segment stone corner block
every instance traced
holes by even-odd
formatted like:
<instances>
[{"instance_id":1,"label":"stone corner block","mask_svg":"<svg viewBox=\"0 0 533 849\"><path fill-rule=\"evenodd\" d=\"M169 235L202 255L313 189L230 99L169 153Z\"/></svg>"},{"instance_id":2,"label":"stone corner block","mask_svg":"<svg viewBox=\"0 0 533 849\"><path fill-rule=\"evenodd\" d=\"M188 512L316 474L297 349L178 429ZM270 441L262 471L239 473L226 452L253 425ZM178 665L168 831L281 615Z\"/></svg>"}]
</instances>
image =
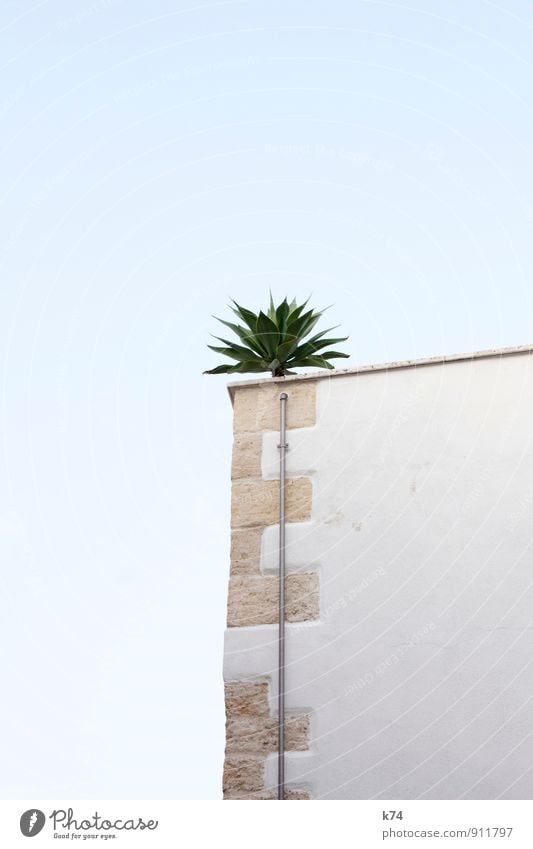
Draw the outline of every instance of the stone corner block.
<instances>
[{"instance_id":1,"label":"stone corner block","mask_svg":"<svg viewBox=\"0 0 533 849\"><path fill-rule=\"evenodd\" d=\"M271 715L269 705L269 688L270 680L267 676L225 682L226 732L226 746L223 779L223 799L276 799L276 791L265 786L267 756L276 752L278 743L278 721L276 715ZM305 751L309 749L310 715L304 712L290 711L286 714L285 735L285 747L288 752ZM307 787L288 787L285 799L309 799Z\"/></svg>"},{"instance_id":2,"label":"stone corner block","mask_svg":"<svg viewBox=\"0 0 533 849\"><path fill-rule=\"evenodd\" d=\"M237 575L230 577L228 595L228 610L227 623L228 627L244 627L277 623L279 618L279 588L277 576ZM287 575L285 587L286 591L286 620L290 622L299 622L318 619L320 615L319 576L317 572L300 572Z\"/></svg>"},{"instance_id":3,"label":"stone corner block","mask_svg":"<svg viewBox=\"0 0 533 849\"><path fill-rule=\"evenodd\" d=\"M269 704L268 700L269 678L258 678L250 680L241 680L225 682L224 688L225 692L225 704L227 717L235 718L269 716Z\"/></svg>"},{"instance_id":4,"label":"stone corner block","mask_svg":"<svg viewBox=\"0 0 533 849\"><path fill-rule=\"evenodd\" d=\"M261 464L262 446L262 433L259 432L255 433L237 433L234 438L233 445L231 475L232 480L243 478L261 478L262 474Z\"/></svg>"},{"instance_id":5,"label":"stone corner block","mask_svg":"<svg viewBox=\"0 0 533 849\"><path fill-rule=\"evenodd\" d=\"M262 526L276 524L279 520L279 480L259 480L237 479L232 482L231 519L232 528ZM312 483L310 477L287 478L286 485L286 521L303 521L310 518L312 506Z\"/></svg>"},{"instance_id":6,"label":"stone corner block","mask_svg":"<svg viewBox=\"0 0 533 849\"><path fill-rule=\"evenodd\" d=\"M278 743L278 722L276 717L254 715L242 716L236 716L228 715L226 726L226 749L227 753L267 754L276 752ZM287 715L285 724L286 738L285 747L287 751L306 751L309 747L309 716L305 714Z\"/></svg>"},{"instance_id":7,"label":"stone corner block","mask_svg":"<svg viewBox=\"0 0 533 849\"><path fill-rule=\"evenodd\" d=\"M262 541L263 527L252 527L254 528L234 529L231 532L230 571L231 575L246 574L260 574L261 556L261 545Z\"/></svg>"},{"instance_id":8,"label":"stone corner block","mask_svg":"<svg viewBox=\"0 0 533 849\"><path fill-rule=\"evenodd\" d=\"M258 386L250 386L236 387L234 394L234 432L279 430L279 421L280 413L279 396L283 390L288 393L287 412L287 425L288 429L311 426L316 423L316 383L313 379L300 382L290 382L285 388L282 383L265 383Z\"/></svg>"},{"instance_id":9,"label":"stone corner block","mask_svg":"<svg viewBox=\"0 0 533 849\"><path fill-rule=\"evenodd\" d=\"M231 754L227 753L224 764L223 781L224 798L228 798L230 794L241 797L254 792L260 792L264 789L265 773L265 762L264 758L252 755Z\"/></svg>"}]
</instances>

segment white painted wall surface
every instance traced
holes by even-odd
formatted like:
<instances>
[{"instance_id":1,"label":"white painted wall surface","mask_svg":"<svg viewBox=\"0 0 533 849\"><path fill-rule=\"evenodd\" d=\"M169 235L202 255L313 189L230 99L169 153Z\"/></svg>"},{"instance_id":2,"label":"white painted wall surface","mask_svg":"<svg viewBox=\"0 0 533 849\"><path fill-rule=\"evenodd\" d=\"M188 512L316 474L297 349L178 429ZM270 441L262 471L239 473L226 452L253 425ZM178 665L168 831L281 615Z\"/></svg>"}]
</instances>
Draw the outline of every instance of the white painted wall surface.
<instances>
[{"instance_id":1,"label":"white painted wall surface","mask_svg":"<svg viewBox=\"0 0 533 849\"><path fill-rule=\"evenodd\" d=\"M311 474L313 482L312 521L287 526L288 569L317 568L321 579L321 621L287 627L287 707L312 708L311 751L286 755L288 781L308 784L315 799L533 798L533 362L527 354L386 371L321 377L317 385L317 426L289 432L288 475ZM224 675L229 680L251 674L271 674L275 704L277 625L227 630ZM278 477L278 433L263 437L263 476ZM262 570L276 571L278 527L274 525L263 534ZM274 755L266 763L270 785L276 784Z\"/></svg>"}]
</instances>

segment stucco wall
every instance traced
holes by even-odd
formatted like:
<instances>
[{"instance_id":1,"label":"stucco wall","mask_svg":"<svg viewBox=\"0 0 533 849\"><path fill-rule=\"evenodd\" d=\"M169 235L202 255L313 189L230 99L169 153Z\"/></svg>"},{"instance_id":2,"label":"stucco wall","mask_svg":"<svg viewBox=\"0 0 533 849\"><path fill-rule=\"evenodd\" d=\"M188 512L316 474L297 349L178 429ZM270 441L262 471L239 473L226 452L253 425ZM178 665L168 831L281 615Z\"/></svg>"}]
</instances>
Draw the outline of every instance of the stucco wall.
<instances>
[{"instance_id":1,"label":"stucco wall","mask_svg":"<svg viewBox=\"0 0 533 849\"><path fill-rule=\"evenodd\" d=\"M315 419L296 423L288 432L287 472L291 479L310 481L311 500L308 518L287 525L287 561L289 572L318 576L319 615L287 623L287 708L304 717L308 742L286 756L287 783L314 798L531 798L533 794L533 450L533 368L528 353L356 373L325 373L315 380L268 383L273 416L260 425L258 477L267 488L278 475L277 423L279 391L288 391L288 409L313 387ZM238 622L226 631L224 673L226 681L265 680L272 717L276 698L276 624L243 625ZM249 545L256 546L257 575L265 580L276 575L278 528L270 514L252 532ZM276 787L275 753L271 748L265 752L264 793ZM235 411L248 401L257 403L257 386L235 386Z\"/></svg>"}]
</instances>

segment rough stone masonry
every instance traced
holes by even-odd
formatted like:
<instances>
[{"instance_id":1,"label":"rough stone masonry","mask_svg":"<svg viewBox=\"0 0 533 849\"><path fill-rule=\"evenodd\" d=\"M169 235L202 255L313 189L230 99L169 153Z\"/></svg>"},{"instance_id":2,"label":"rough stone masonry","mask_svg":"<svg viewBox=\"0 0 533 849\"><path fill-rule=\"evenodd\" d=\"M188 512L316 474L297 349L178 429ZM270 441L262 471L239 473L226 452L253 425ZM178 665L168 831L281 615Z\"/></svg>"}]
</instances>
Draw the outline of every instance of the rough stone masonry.
<instances>
[{"instance_id":1,"label":"rough stone masonry","mask_svg":"<svg viewBox=\"0 0 533 849\"><path fill-rule=\"evenodd\" d=\"M263 480L261 469L263 434L279 430L279 398L282 382L275 381L234 387L234 436L232 460L231 555L227 628L246 628L278 622L278 576L263 574L261 566L261 538L265 527L279 523L279 480ZM259 668L256 676L225 682L226 740L223 786L224 799L276 799L276 791L265 786L265 765L267 755L277 751L277 717L271 712L269 704L270 678ZM319 618L319 585L317 572L309 571L286 575L286 620L295 623ZM287 430L312 426L316 423L316 387L314 381L290 382L287 407ZM287 478L286 493L286 516L288 522L305 521L311 517L312 485L310 477ZM309 714L299 712L286 715L286 751L303 751L309 748ZM308 799L309 795L306 788L287 787L286 799Z\"/></svg>"}]
</instances>

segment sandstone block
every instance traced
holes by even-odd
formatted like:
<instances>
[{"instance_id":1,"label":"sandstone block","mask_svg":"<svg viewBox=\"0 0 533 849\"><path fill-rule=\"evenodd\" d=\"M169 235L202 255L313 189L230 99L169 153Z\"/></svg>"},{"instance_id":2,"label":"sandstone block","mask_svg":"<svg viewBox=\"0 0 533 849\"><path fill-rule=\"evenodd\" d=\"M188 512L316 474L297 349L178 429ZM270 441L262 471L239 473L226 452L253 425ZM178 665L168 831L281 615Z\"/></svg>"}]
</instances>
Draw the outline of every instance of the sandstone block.
<instances>
[{"instance_id":1,"label":"sandstone block","mask_svg":"<svg viewBox=\"0 0 533 849\"><path fill-rule=\"evenodd\" d=\"M230 578L228 597L228 627L240 627L278 623L279 597L278 577L274 576L237 575ZM285 587L286 593L286 618L289 623L316 619L320 616L319 595L319 577L317 572L302 572L287 575Z\"/></svg>"},{"instance_id":2,"label":"sandstone block","mask_svg":"<svg viewBox=\"0 0 533 849\"><path fill-rule=\"evenodd\" d=\"M245 478L261 478L262 433L240 433L235 435L233 444L232 463L231 475L232 479Z\"/></svg>"},{"instance_id":3,"label":"sandstone block","mask_svg":"<svg viewBox=\"0 0 533 849\"><path fill-rule=\"evenodd\" d=\"M256 386L249 386L237 387L234 394L234 432L247 431L272 431L279 430L280 407L279 398L282 391L287 392L288 396L287 407L287 428L294 428L310 426L316 424L316 386L315 381L307 380L300 383L289 383L286 388L280 383L267 383Z\"/></svg>"},{"instance_id":4,"label":"sandstone block","mask_svg":"<svg viewBox=\"0 0 533 849\"><path fill-rule=\"evenodd\" d=\"M261 792L264 788L265 768L265 760L262 756L231 754L227 754L225 760L223 778L223 789L225 798L230 793L242 795L257 791Z\"/></svg>"},{"instance_id":5,"label":"sandstone block","mask_svg":"<svg viewBox=\"0 0 533 849\"><path fill-rule=\"evenodd\" d=\"M259 574L260 572L262 527L253 527L255 528L237 529L232 530L231 535L231 574Z\"/></svg>"},{"instance_id":6,"label":"sandstone block","mask_svg":"<svg viewBox=\"0 0 533 849\"><path fill-rule=\"evenodd\" d=\"M264 787L266 756L277 751L278 739L277 717L270 714L268 698L269 690L269 677L253 679L229 681L225 683L226 725L226 747L223 786L224 799L276 799L277 790ZM309 747L310 715L294 711L286 713L285 738L286 751L306 751ZM306 787L286 788L286 799L309 799L309 794Z\"/></svg>"},{"instance_id":7,"label":"sandstone block","mask_svg":"<svg viewBox=\"0 0 533 849\"><path fill-rule=\"evenodd\" d=\"M254 716L236 717L229 716L226 725L226 740L227 752L266 754L277 751L278 741L278 723L275 717ZM286 751L306 751L309 747L309 716L304 714L286 715L285 729L285 745Z\"/></svg>"},{"instance_id":8,"label":"sandstone block","mask_svg":"<svg viewBox=\"0 0 533 849\"><path fill-rule=\"evenodd\" d=\"M261 792L254 792L244 795L236 793L228 793L224 795L224 799L269 800L277 800L277 795L276 791L267 791L265 790ZM308 791L301 789L292 789L285 787L285 800L309 800L310 798Z\"/></svg>"},{"instance_id":9,"label":"sandstone block","mask_svg":"<svg viewBox=\"0 0 533 849\"><path fill-rule=\"evenodd\" d=\"M285 786L285 800L309 800L310 798L309 792L303 789L290 789ZM277 792L273 791L266 791L263 795L256 797L265 800L277 800ZM255 798L254 796L249 798Z\"/></svg>"},{"instance_id":10,"label":"sandstone block","mask_svg":"<svg viewBox=\"0 0 533 849\"><path fill-rule=\"evenodd\" d=\"M225 696L226 716L234 719L250 717L267 717L269 713L268 692L269 683L267 678L261 680L247 681L233 681L225 683Z\"/></svg>"},{"instance_id":11,"label":"sandstone block","mask_svg":"<svg viewBox=\"0 0 533 849\"><path fill-rule=\"evenodd\" d=\"M242 480L233 480L232 487L231 522L233 528L274 524L279 521L279 481L273 480ZM310 518L312 505L312 486L311 479L307 477L289 478L286 483L286 521L302 521Z\"/></svg>"}]
</instances>

